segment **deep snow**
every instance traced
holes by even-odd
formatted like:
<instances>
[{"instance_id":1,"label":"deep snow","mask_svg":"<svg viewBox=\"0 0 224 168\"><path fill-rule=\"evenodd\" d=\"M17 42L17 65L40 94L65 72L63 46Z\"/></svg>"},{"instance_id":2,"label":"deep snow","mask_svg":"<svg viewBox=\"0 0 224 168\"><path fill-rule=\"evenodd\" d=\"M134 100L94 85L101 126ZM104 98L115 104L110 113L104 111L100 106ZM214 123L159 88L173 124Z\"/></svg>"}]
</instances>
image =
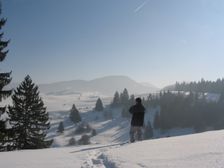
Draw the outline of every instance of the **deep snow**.
<instances>
[{"instance_id":1,"label":"deep snow","mask_svg":"<svg viewBox=\"0 0 224 168\"><path fill-rule=\"evenodd\" d=\"M95 145L74 147L54 148L38 150L29 150L9 152L4 152L0 153L0 167L3 168L77 168L120 168L196 168L222 168L224 164L224 147L223 143L224 137L224 131L212 131L199 134L167 138L137 142L132 144L116 145L110 144L102 146L103 145Z\"/></svg>"},{"instance_id":2,"label":"deep snow","mask_svg":"<svg viewBox=\"0 0 224 168\"><path fill-rule=\"evenodd\" d=\"M59 168L76 168L80 167L85 168L105 168L119 168L162 167L176 167L180 168L199 167L209 167L219 168L224 167L224 149L223 145L224 137L224 131L215 131L198 134L168 138L166 137L186 134L190 134L194 132L192 128L182 129L175 129L164 132L154 131L154 137L165 137L165 138L151 140L139 142L132 144L125 144L120 146L119 144L128 141L128 134L130 121L120 117L119 109L115 109L112 113L113 114L111 119L105 119L102 113L97 113L92 110L95 104L97 97L90 94L83 94L81 98L79 96L69 95L51 96L53 95L42 95L50 111L51 127L48 134L48 138L53 138L54 140L52 147L61 147L39 150L29 150L9 152L4 152L0 153L0 168ZM78 146L68 147L68 142L71 137L80 138L73 134L76 126L68 120L69 110L74 102L80 111L84 121L89 123L93 128L97 130L97 136L91 138L91 145L83 146ZM146 113L145 122L146 124L149 119L153 125L153 117L158 109L152 109ZM64 134L58 134L57 132L58 122L63 121L65 128ZM103 97L104 103L108 105L111 101L111 98ZM57 112L53 111L56 109L60 110Z\"/></svg>"}]
</instances>

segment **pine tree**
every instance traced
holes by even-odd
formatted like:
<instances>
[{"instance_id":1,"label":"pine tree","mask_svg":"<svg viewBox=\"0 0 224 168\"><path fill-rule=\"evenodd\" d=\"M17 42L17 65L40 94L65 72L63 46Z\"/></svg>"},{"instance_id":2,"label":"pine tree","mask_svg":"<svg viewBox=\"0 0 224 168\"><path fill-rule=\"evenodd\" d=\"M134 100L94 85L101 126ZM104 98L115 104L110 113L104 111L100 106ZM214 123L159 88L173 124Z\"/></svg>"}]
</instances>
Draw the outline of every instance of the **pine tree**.
<instances>
[{"instance_id":1,"label":"pine tree","mask_svg":"<svg viewBox=\"0 0 224 168\"><path fill-rule=\"evenodd\" d=\"M103 104L100 98L98 98L96 102L95 109L97 111L103 111L104 109Z\"/></svg>"},{"instance_id":2,"label":"pine tree","mask_svg":"<svg viewBox=\"0 0 224 168\"><path fill-rule=\"evenodd\" d=\"M125 107L129 106L129 94L127 89L125 88L123 92L122 94L121 92L120 99L122 106L126 106Z\"/></svg>"},{"instance_id":3,"label":"pine tree","mask_svg":"<svg viewBox=\"0 0 224 168\"><path fill-rule=\"evenodd\" d=\"M70 116L69 117L72 122L76 124L77 123L81 121L81 117L78 110L77 109L75 105L76 104L73 104L72 109L70 111Z\"/></svg>"},{"instance_id":4,"label":"pine tree","mask_svg":"<svg viewBox=\"0 0 224 168\"><path fill-rule=\"evenodd\" d=\"M64 126L63 122L60 122L58 128L57 132L62 133L64 132Z\"/></svg>"},{"instance_id":5,"label":"pine tree","mask_svg":"<svg viewBox=\"0 0 224 168\"><path fill-rule=\"evenodd\" d=\"M130 96L129 105L131 106L135 104L135 96L133 95Z\"/></svg>"},{"instance_id":6,"label":"pine tree","mask_svg":"<svg viewBox=\"0 0 224 168\"><path fill-rule=\"evenodd\" d=\"M118 92L116 91L114 95L113 101L111 105L113 107L118 107L120 104L120 97Z\"/></svg>"},{"instance_id":7,"label":"pine tree","mask_svg":"<svg viewBox=\"0 0 224 168\"><path fill-rule=\"evenodd\" d=\"M221 93L219 100L220 103L223 103L224 101L224 93Z\"/></svg>"},{"instance_id":8,"label":"pine tree","mask_svg":"<svg viewBox=\"0 0 224 168\"><path fill-rule=\"evenodd\" d=\"M154 120L154 124L153 122L154 126L154 129L159 129L161 127L160 122L160 117L159 112L156 112L156 114Z\"/></svg>"},{"instance_id":9,"label":"pine tree","mask_svg":"<svg viewBox=\"0 0 224 168\"><path fill-rule=\"evenodd\" d=\"M49 116L47 112L43 102L39 95L38 88L31 80L30 76L26 76L24 80L17 88L14 92L12 98L13 106L9 106L9 114L11 118L11 122L13 126L14 136L15 142L14 142L17 149L37 149L49 147L53 141L46 141L45 138L48 130L50 126L49 120Z\"/></svg>"},{"instance_id":10,"label":"pine tree","mask_svg":"<svg viewBox=\"0 0 224 168\"><path fill-rule=\"evenodd\" d=\"M5 99L11 95L12 90L5 90L4 87L8 85L10 83L11 79L11 72L5 72L7 73L0 72L0 102L4 99ZM9 129L6 128L6 123L7 125L8 120L6 120L0 119L0 150L5 150L4 148L4 144L5 144L9 137L8 138L8 133ZM5 33L0 32L0 62L1 62L6 58L8 51L9 50L5 50L8 45L9 41L7 41L3 40L3 34ZM6 107L1 107L0 105L0 117L1 119L1 115L9 115L7 114L3 114L6 113ZM0 31L1 31L3 26L5 25L6 21L6 19L2 19L4 18L0 19ZM0 3L0 15L1 13L1 1Z\"/></svg>"}]
</instances>

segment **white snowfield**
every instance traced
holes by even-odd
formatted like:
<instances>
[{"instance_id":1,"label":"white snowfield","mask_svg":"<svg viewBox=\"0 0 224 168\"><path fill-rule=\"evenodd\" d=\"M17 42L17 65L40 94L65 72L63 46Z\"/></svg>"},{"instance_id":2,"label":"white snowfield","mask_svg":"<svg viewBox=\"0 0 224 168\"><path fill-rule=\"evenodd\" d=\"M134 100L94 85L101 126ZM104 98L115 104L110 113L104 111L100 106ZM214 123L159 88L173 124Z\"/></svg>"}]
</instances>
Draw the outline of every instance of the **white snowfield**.
<instances>
[{"instance_id":1,"label":"white snowfield","mask_svg":"<svg viewBox=\"0 0 224 168\"><path fill-rule=\"evenodd\" d=\"M98 145L94 145L75 147L54 148L38 150L29 150L9 152L4 152L0 153L0 167L3 168L224 168L224 131L212 131L209 132L184 136L143 141L131 144L117 145L119 144Z\"/></svg>"}]
</instances>

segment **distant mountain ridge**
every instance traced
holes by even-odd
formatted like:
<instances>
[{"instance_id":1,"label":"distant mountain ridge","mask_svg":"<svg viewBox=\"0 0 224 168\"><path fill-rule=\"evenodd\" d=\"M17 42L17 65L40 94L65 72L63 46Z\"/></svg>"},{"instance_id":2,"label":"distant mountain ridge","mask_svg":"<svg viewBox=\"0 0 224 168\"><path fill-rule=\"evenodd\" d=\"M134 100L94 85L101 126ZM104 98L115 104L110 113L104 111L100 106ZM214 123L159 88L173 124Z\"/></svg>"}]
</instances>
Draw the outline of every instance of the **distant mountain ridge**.
<instances>
[{"instance_id":1,"label":"distant mountain ridge","mask_svg":"<svg viewBox=\"0 0 224 168\"><path fill-rule=\"evenodd\" d=\"M145 85L137 82L130 78L126 76L108 76L106 77L99 78L92 80L87 81L85 80L79 80L65 81L47 84L40 84L39 87L41 93L56 95L71 94L78 94L84 92L97 92L106 95L111 96L117 91L121 92L124 88L128 88L129 93L134 94L148 93L158 91L159 89L154 86L150 84Z\"/></svg>"}]
</instances>

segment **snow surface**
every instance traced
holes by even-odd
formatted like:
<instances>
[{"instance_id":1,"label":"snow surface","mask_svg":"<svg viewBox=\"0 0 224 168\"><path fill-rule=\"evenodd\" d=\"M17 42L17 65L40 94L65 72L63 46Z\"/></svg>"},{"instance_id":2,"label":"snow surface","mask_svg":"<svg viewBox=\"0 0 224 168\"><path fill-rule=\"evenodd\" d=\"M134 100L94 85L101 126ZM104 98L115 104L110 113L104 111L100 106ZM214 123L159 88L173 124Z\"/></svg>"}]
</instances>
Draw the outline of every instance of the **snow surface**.
<instances>
[{"instance_id":1,"label":"snow surface","mask_svg":"<svg viewBox=\"0 0 224 168\"><path fill-rule=\"evenodd\" d=\"M107 96L95 93L85 92L86 93L74 94L61 95L57 95L43 94L42 92L40 96L44 99L43 100L47 108L47 111L58 111L69 110L71 109L73 104L75 104L77 108L78 108L81 110L89 110L94 108L97 100L99 98L101 98L104 105L104 106L109 104L110 103L111 103L112 98Z\"/></svg>"},{"instance_id":2,"label":"snow surface","mask_svg":"<svg viewBox=\"0 0 224 168\"><path fill-rule=\"evenodd\" d=\"M144 141L131 144L118 145L128 141L129 135L130 120L121 118L119 109L112 110L112 118L106 119L102 113L93 111L97 97L102 97L105 105L109 104L113 98L105 97L102 95L95 95L91 93L82 93L81 98L79 94L61 95L51 95L41 94L50 114L51 126L47 138L54 139L53 148L38 150L29 150L9 152L4 152L0 153L0 168L60 168L74 168L78 167L87 168L129 168L154 167L158 168L165 167L179 167L183 168L194 167L209 167L219 168L224 167L224 147L223 143L224 137L224 131L215 131L198 134L168 138L166 137L195 133L191 127L186 129L178 128L162 132L157 129L154 133L154 138L163 137L165 138ZM74 136L77 141L81 135L73 135L77 126L72 123L69 119L69 109L71 109L73 102L79 110L84 121L90 124L92 128L96 129L97 136L91 138L91 144L84 146L68 146L69 139ZM159 107L154 109L148 109L145 116L145 124L149 120L153 126L153 119L156 112L159 111ZM58 125L61 120L64 124L65 130L63 134L56 133ZM218 96L214 95L208 94L209 100L217 100Z\"/></svg>"},{"instance_id":3,"label":"snow surface","mask_svg":"<svg viewBox=\"0 0 224 168\"><path fill-rule=\"evenodd\" d=\"M110 109L106 108L103 112L97 112L89 109L92 108L79 108L81 116L83 122L88 123L92 128L96 130L97 135L90 139L91 144L100 144L121 143L125 142L129 140L130 119L125 118L121 117L121 113L122 109L119 108L115 109ZM80 139L82 135L76 135L75 132L77 125L71 122L69 118L69 111L49 112L50 116L51 127L46 138L50 139L54 139L54 143L53 143L52 147L63 147L68 146L68 143L71 138L75 138L75 140ZM193 128L177 128L164 131L158 130L154 130L154 138L158 138L191 134L195 132ZM160 108L157 107L155 108L151 108L146 110L145 117L145 123L148 123L149 120L153 126L153 120L156 113ZM60 122L63 122L65 129L63 133L57 133L57 129ZM105 118L104 113L109 111L111 114L111 118ZM91 132L86 134L91 135Z\"/></svg>"},{"instance_id":4,"label":"snow surface","mask_svg":"<svg viewBox=\"0 0 224 168\"><path fill-rule=\"evenodd\" d=\"M96 130L97 134L97 135L91 138L91 143L94 144L98 144L119 143L124 142L128 140L129 138L129 128L130 123L129 119L125 119L123 118L119 115L120 111L119 109L115 109L112 113L113 115L111 119L105 119L104 114L104 112L86 111L80 111L82 119L82 121L89 124L92 128ZM57 112L50 112L51 123L51 127L48 133L47 138L50 139L54 138L54 142L52 146L53 147L60 147L67 146L70 138L75 138L76 140L80 139L81 135L76 135L75 132L77 125L76 125L70 121L69 116L69 112L67 111L61 111ZM61 134L57 133L57 129L59 124L62 121L64 124L64 129L65 127L64 133Z\"/></svg>"},{"instance_id":5,"label":"snow surface","mask_svg":"<svg viewBox=\"0 0 224 168\"><path fill-rule=\"evenodd\" d=\"M199 134L178 137L172 138L167 138L140 142L133 144L124 146L120 148L109 150L103 153L107 158L111 162L115 164L115 167L126 167L130 168L143 167L149 167L184 168L216 168L220 168L224 166L224 147L223 145L224 131L213 131L215 132L210 132Z\"/></svg>"},{"instance_id":6,"label":"snow surface","mask_svg":"<svg viewBox=\"0 0 224 168\"><path fill-rule=\"evenodd\" d=\"M184 136L143 141L130 144L119 145L113 143L105 145L93 145L74 147L54 148L38 150L29 150L9 152L4 152L0 153L0 167L3 168L77 168L145 168L216 168L222 168L224 164L224 147L223 143L224 137L224 131L213 131L209 132Z\"/></svg>"},{"instance_id":7,"label":"snow surface","mask_svg":"<svg viewBox=\"0 0 224 168\"><path fill-rule=\"evenodd\" d=\"M8 113L4 112L4 113L0 115L0 121L4 121L4 122L10 119Z\"/></svg>"}]
</instances>

